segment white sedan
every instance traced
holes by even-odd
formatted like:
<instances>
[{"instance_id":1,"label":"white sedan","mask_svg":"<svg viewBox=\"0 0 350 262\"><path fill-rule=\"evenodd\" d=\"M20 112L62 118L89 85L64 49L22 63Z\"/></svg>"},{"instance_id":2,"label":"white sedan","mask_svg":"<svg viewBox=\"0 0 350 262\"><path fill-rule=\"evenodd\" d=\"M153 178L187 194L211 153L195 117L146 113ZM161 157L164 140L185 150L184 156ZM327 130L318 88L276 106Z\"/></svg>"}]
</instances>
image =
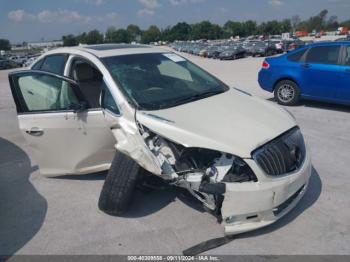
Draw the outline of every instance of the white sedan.
<instances>
[{"instance_id":1,"label":"white sedan","mask_svg":"<svg viewBox=\"0 0 350 262\"><path fill-rule=\"evenodd\" d=\"M185 188L220 218L227 234L236 234L269 225L290 211L305 193L311 172L310 156L302 135L293 117L283 109L235 88L231 88L202 69L180 56L160 48L138 45L119 45L110 44L80 47L60 48L44 54L31 66L31 70L10 73L11 90L17 107L19 124L43 175L51 176L74 174L83 174L105 170L109 170L99 201L99 208L109 214L120 214L127 209L136 183L141 175L152 174L160 177L170 184Z\"/></svg>"}]
</instances>

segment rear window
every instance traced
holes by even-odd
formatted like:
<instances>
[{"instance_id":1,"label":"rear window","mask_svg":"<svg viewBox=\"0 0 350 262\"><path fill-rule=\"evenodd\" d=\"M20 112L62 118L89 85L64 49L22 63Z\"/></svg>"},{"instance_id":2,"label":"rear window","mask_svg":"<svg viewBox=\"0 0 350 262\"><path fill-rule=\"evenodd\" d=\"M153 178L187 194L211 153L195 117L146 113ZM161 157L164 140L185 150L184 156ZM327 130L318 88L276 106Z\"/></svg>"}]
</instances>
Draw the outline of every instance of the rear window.
<instances>
[{"instance_id":1,"label":"rear window","mask_svg":"<svg viewBox=\"0 0 350 262\"><path fill-rule=\"evenodd\" d=\"M293 54L288 56L288 60L295 62L299 62L307 50L308 49L304 49L304 50L299 51Z\"/></svg>"},{"instance_id":2,"label":"rear window","mask_svg":"<svg viewBox=\"0 0 350 262\"><path fill-rule=\"evenodd\" d=\"M310 49L307 55L306 59L307 63L326 64L338 64L338 60L340 51L340 46L320 46L318 47L314 47Z\"/></svg>"},{"instance_id":3,"label":"rear window","mask_svg":"<svg viewBox=\"0 0 350 262\"><path fill-rule=\"evenodd\" d=\"M40 70L53 73L60 75L63 75L64 68L66 60L66 55L50 55L45 58L40 67Z\"/></svg>"}]
</instances>

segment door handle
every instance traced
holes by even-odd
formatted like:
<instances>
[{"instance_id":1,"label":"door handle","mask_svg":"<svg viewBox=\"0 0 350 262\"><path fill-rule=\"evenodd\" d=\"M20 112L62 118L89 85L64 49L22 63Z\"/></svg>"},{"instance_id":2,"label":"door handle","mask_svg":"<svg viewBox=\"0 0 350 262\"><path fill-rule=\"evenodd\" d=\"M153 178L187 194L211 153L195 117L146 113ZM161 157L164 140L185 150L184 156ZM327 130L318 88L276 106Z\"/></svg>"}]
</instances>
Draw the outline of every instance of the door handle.
<instances>
[{"instance_id":1,"label":"door handle","mask_svg":"<svg viewBox=\"0 0 350 262\"><path fill-rule=\"evenodd\" d=\"M302 64L301 67L305 68L309 68L312 66L310 64L306 63L307 64Z\"/></svg>"},{"instance_id":2,"label":"door handle","mask_svg":"<svg viewBox=\"0 0 350 262\"><path fill-rule=\"evenodd\" d=\"M36 127L34 127L30 129L25 131L27 134L35 136L40 136L44 133L43 129Z\"/></svg>"}]
</instances>

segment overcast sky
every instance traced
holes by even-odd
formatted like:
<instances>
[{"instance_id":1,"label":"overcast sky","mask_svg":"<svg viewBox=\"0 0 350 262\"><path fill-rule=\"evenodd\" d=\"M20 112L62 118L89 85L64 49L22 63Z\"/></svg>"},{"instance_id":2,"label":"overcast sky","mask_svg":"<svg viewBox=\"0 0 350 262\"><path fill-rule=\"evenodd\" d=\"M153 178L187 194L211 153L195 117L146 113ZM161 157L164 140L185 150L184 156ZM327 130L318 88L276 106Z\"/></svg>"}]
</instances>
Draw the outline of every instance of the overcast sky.
<instances>
[{"instance_id":1,"label":"overcast sky","mask_svg":"<svg viewBox=\"0 0 350 262\"><path fill-rule=\"evenodd\" d=\"M35 41L60 39L63 34L78 33L95 29L105 31L108 26L125 27L131 23L139 25L142 29L146 29L149 25L154 24L162 28L183 21L190 23L206 20L216 23L222 24L228 20L246 20L251 19L259 22L267 20L289 18L297 13L302 19L318 13L323 9L329 9L329 15L337 15L340 21L350 19L350 0L0 0L0 38L6 38L15 43L26 41Z\"/></svg>"}]
</instances>

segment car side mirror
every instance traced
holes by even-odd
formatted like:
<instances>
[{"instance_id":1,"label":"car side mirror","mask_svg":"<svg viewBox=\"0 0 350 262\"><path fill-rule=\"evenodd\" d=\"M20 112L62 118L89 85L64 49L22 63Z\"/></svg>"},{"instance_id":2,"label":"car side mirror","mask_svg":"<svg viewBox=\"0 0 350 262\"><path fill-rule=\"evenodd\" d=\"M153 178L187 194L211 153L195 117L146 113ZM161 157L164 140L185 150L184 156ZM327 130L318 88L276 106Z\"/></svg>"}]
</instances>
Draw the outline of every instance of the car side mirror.
<instances>
[{"instance_id":1,"label":"car side mirror","mask_svg":"<svg viewBox=\"0 0 350 262\"><path fill-rule=\"evenodd\" d=\"M75 112L73 113L77 113L85 111L88 107L88 106L87 102L83 101L79 101L81 102L75 103L70 105L70 109L71 109Z\"/></svg>"}]
</instances>

